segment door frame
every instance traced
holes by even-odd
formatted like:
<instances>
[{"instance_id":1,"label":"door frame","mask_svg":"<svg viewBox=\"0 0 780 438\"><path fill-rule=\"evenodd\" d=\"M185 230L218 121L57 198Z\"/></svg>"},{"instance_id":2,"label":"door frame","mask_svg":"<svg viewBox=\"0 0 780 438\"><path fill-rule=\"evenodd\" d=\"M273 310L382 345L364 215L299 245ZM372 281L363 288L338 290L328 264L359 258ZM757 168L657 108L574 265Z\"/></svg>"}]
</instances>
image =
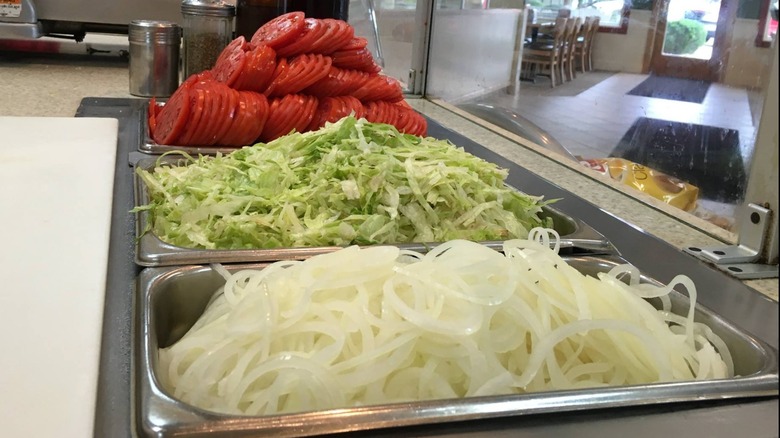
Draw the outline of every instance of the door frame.
<instances>
[{"instance_id":1,"label":"door frame","mask_svg":"<svg viewBox=\"0 0 780 438\"><path fill-rule=\"evenodd\" d=\"M739 0L721 0L720 10L714 39L712 57L708 60L703 60L677 56L666 56L662 54L663 43L667 25L666 14L670 0L658 0L653 3L653 8L650 22L643 66L643 73L657 73L662 76L669 76L717 82L721 82L725 75L733 29Z\"/></svg>"}]
</instances>

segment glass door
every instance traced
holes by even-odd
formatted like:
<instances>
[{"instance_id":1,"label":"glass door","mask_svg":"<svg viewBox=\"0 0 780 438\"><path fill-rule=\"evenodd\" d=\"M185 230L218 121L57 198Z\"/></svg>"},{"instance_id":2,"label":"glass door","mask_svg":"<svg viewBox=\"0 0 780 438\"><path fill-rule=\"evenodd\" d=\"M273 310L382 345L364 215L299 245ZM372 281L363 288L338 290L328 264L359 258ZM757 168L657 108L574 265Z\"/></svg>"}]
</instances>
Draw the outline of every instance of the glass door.
<instances>
[{"instance_id":1,"label":"glass door","mask_svg":"<svg viewBox=\"0 0 780 438\"><path fill-rule=\"evenodd\" d=\"M724 72L722 68L726 56L738 0L663 0L656 3L655 12L657 19L650 70L654 74L661 76L680 77L715 82L720 81Z\"/></svg>"}]
</instances>

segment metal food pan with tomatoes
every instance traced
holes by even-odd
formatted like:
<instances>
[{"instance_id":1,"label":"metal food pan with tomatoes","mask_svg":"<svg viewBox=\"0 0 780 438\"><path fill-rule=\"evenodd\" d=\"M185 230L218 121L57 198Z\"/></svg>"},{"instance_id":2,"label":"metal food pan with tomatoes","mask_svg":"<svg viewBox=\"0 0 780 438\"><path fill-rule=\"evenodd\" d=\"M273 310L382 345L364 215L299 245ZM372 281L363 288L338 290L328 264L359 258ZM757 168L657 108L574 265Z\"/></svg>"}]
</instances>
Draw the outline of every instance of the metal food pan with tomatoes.
<instances>
[{"instance_id":1,"label":"metal food pan with tomatoes","mask_svg":"<svg viewBox=\"0 0 780 438\"><path fill-rule=\"evenodd\" d=\"M182 150L189 153L210 154L227 151L260 142L268 142L291 132L311 131L349 115L375 122L391 124L404 133L426 135L426 120L405 103L402 87L398 80L384 75L368 50L366 39L354 36L354 29L342 20L306 18L302 12L291 12L271 21L260 28L249 42L242 35L233 40L222 52L211 69L193 75L186 79L162 106L152 98L141 122L143 140L138 150L148 153L162 153L172 150Z\"/></svg>"},{"instance_id":2,"label":"metal food pan with tomatoes","mask_svg":"<svg viewBox=\"0 0 780 438\"><path fill-rule=\"evenodd\" d=\"M615 253L614 247L592 227L555 209L554 201L528 194L506 184L507 170L472 154L446 140L402 134L394 126L348 117L318 130L284 136L270 142L243 148L222 156L167 156L141 160L136 164L137 262L142 267L220 262L226 263L302 259L350 245L394 245L423 250L446 240L465 239L489 244L511 238L525 238L532 227L551 227L561 236L563 249L581 249L588 252Z\"/></svg>"}]
</instances>

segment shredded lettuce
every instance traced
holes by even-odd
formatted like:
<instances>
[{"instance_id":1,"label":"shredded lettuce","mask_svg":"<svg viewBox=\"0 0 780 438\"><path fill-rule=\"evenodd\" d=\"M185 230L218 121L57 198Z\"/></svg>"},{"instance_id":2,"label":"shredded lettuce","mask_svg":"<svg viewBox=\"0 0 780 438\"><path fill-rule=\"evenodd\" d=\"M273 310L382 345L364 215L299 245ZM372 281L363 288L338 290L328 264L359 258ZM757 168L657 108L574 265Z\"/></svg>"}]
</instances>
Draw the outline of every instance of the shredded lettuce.
<instances>
[{"instance_id":1,"label":"shredded lettuce","mask_svg":"<svg viewBox=\"0 0 780 438\"><path fill-rule=\"evenodd\" d=\"M151 171L138 169L138 174L146 184L150 202L133 210L149 212L149 230L165 242L182 247L214 249L248 249L345 245L391 244L413 242L441 242L457 239L480 241L525 238L531 228L553 226L549 219L538 216L547 202L505 186L506 170L466 152L448 141L401 134L393 126L347 117L316 131L289 134L266 144L262 143L240 149L225 155L186 157L186 165L167 164L161 159Z\"/></svg>"}]
</instances>

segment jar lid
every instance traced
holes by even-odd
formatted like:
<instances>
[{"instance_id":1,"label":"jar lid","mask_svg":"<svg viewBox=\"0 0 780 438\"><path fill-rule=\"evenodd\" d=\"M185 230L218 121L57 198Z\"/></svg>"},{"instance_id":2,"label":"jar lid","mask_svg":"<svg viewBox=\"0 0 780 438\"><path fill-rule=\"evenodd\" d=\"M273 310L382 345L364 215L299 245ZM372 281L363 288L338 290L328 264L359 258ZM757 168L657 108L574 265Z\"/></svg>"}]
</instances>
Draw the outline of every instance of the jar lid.
<instances>
[{"instance_id":1,"label":"jar lid","mask_svg":"<svg viewBox=\"0 0 780 438\"><path fill-rule=\"evenodd\" d=\"M170 21L146 20L132 20L128 27L128 37L130 42L140 42L144 43L148 42L169 43L178 44L181 37L181 29L178 24Z\"/></svg>"},{"instance_id":2,"label":"jar lid","mask_svg":"<svg viewBox=\"0 0 780 438\"><path fill-rule=\"evenodd\" d=\"M183 15L194 15L220 17L231 17L235 16L235 6L224 2L220 0L184 0L181 4L181 11Z\"/></svg>"}]
</instances>

